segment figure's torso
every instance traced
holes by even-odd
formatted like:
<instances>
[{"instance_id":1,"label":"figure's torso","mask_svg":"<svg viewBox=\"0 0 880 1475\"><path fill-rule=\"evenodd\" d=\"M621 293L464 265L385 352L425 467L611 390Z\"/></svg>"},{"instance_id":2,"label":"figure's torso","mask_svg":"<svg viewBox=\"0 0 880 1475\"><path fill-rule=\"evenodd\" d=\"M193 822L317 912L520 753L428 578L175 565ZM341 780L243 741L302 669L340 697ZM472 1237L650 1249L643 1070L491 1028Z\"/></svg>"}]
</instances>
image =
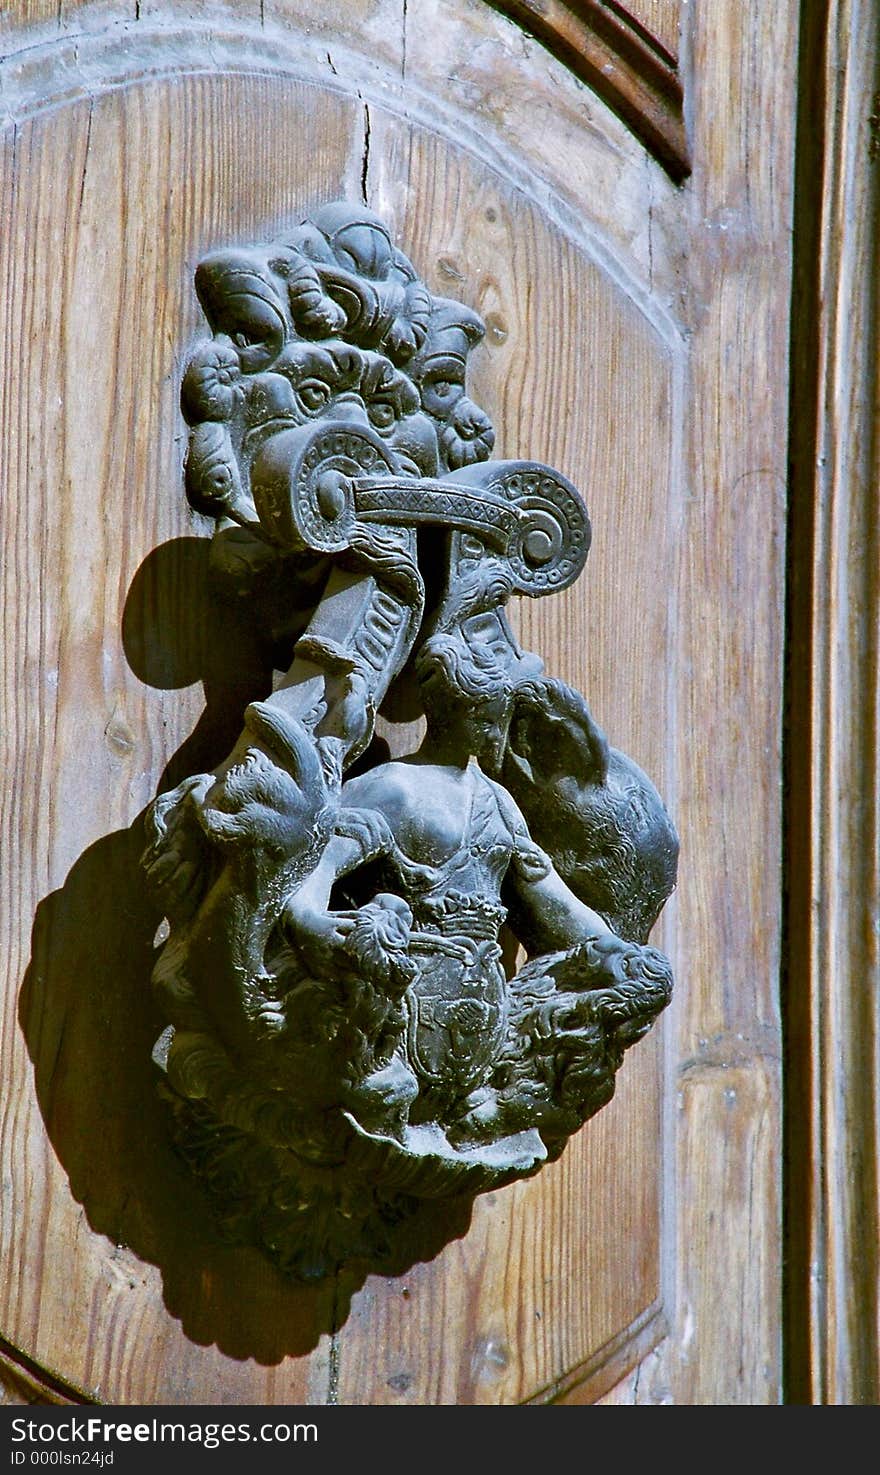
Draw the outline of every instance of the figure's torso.
<instances>
[{"instance_id":1,"label":"figure's torso","mask_svg":"<svg viewBox=\"0 0 880 1475\"><path fill-rule=\"evenodd\" d=\"M466 769L401 761L387 764L345 785L345 799L359 806L378 809L387 821L396 845L384 861L383 869L410 903L446 896L450 891L498 902L501 885L519 841L514 814L507 813L497 786L472 762Z\"/></svg>"}]
</instances>

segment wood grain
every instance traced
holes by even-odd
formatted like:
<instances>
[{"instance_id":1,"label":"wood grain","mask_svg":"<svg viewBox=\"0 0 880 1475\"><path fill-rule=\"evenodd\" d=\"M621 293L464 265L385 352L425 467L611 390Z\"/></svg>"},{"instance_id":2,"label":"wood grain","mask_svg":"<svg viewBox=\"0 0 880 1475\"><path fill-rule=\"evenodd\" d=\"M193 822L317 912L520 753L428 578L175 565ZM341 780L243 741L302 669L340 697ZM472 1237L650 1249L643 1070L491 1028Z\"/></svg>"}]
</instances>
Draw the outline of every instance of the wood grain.
<instances>
[{"instance_id":1,"label":"wood grain","mask_svg":"<svg viewBox=\"0 0 880 1475\"><path fill-rule=\"evenodd\" d=\"M694 116L694 179L678 191L617 118L542 48L487 5L299 4L243 7L141 5L134 39L129 5L85 7L73 66L69 27L44 44L51 18L27 6L17 11L41 42L7 70L0 189L9 222L0 249L0 330L17 346L0 381L8 623L3 851L18 858L3 874L4 1057L2 1259L14 1268L0 1290L0 1331L98 1398L148 1402L418 1402L615 1401L611 1385L668 1323L668 1336L623 1389L639 1402L774 1402L779 1396L779 767L787 324L795 4L757 11L723 0L694 17L685 87ZM490 327L474 371L474 391L495 417L504 454L546 456L584 490L596 538L583 583L551 607L523 605L520 628L554 671L582 686L614 739L648 768L668 797L685 841L679 892L657 936L676 966L677 996L664 1024L627 1059L615 1101L536 1180L479 1200L468 1229L406 1275L307 1295L287 1289L259 1259L217 1242L195 1188L168 1152L146 1065L154 1026L146 990L155 922L137 881L138 816L161 782L209 763L238 719L243 691L211 652L247 654L241 631L218 628L205 594L202 531L184 512L176 376L198 320L190 284L193 263L205 246L267 234L312 201L363 188L434 287L476 302Z\"/></svg>"},{"instance_id":2,"label":"wood grain","mask_svg":"<svg viewBox=\"0 0 880 1475\"><path fill-rule=\"evenodd\" d=\"M622 119L677 183L687 177L691 167L683 116L684 100L675 59L621 6L598 0L520 0L492 0L524 29L543 43L563 64L586 82Z\"/></svg>"},{"instance_id":3,"label":"wood grain","mask_svg":"<svg viewBox=\"0 0 880 1475\"><path fill-rule=\"evenodd\" d=\"M152 929L136 880L137 817L198 714L200 675L214 707L201 747L240 712L241 698L222 670L209 670L198 553L180 495L181 428L174 402L179 359L196 320L188 273L203 245L266 230L303 206L272 184L281 171L293 192L306 171L295 155L279 162L272 139L292 137L329 194L355 191L361 177L362 111L331 96L320 105L267 79L150 79L124 91L71 104L19 124L10 167L20 186L8 251L11 309L29 313L20 335L34 344L27 390L9 384L8 405L40 443L41 484L19 462L17 512L40 519L14 540L24 559L14 607L39 612L43 643L30 654L25 628L20 676L59 669L49 702L26 708L50 733L13 728L12 769L43 762L46 787L78 798L46 809L37 825L12 804L8 824L27 827L34 858L10 913L23 923L9 973L25 980L20 1012L49 1141L32 1114L33 1170L15 1148L18 1182L45 1182L46 1199L28 1190L11 1205L9 1231L43 1266L9 1289L2 1315L26 1346L101 1398L185 1399L314 1396L328 1368L324 1347L308 1365L287 1360L281 1381L238 1355L270 1361L329 1330L340 1308L281 1290L258 1261L197 1240L184 1251L171 1243L171 1220L206 1221L192 1189L164 1149L159 1119L137 1120L148 1082L149 1006L142 1006L135 1035L111 1001L131 988L131 947L138 934L141 989L149 966ZM425 131L396 123L373 107L369 188L435 286L475 300L490 324L478 394L492 409L510 451L546 456L589 488L607 564L633 558L623 541L652 529L651 617L631 601L618 611L567 605L564 642L551 618L528 631L557 672L592 686L616 733L656 773L665 761L661 728L649 716L664 644L662 488L669 476L669 345L622 293L490 171ZM647 1045L629 1072L612 1114L541 1183L478 1209L482 1222L462 1248L421 1271L427 1287L406 1322L426 1333L452 1298L462 1320L461 1354L438 1370L388 1324L389 1379L412 1366L411 1400L523 1399L559 1383L648 1312L659 1296L658 1050ZM384 1397L388 1379L358 1372L388 1307L368 1292L339 1336L340 1398ZM92 1152L108 1057L125 1061L102 1154ZM87 1006L67 980L95 971L84 907L103 936L97 1007ZM585 1258L559 1227L577 1223L582 1198L591 1203L593 1252ZM72 161L61 199L40 166L60 151ZM467 1335L477 1271L488 1254L498 1270L477 1297L478 1325ZM525 1312L510 1291L516 1260L534 1283ZM546 377L554 320L575 323L556 348L558 381ZM52 1246L78 1237L84 1248L72 1275ZM613 660L591 650L590 622L606 626ZM130 1184L123 1166L139 1152L157 1166ZM608 400L602 356L628 366ZM644 689L609 681L607 672L627 662ZM246 1277L249 1307L234 1313L228 1292ZM532 1262L532 1240L559 1246L548 1265ZM66 489L65 516L46 516L56 484ZM57 253L69 272L61 293L49 287ZM138 1363L143 1338L161 1346L161 1362ZM196 766L197 739L174 761L181 773ZM27 1101L27 1064L20 1060L13 1099ZM550 407L560 394L572 402L572 414L555 422ZM63 407L62 419L46 417L40 391ZM613 1252L622 1272L615 1281L601 1272ZM76 1335L83 1306L89 1306L89 1339ZM116 540L124 526L126 557L120 568ZM593 433L589 406L606 401ZM27 924L38 913L28 959ZM56 343L70 345L59 366Z\"/></svg>"},{"instance_id":4,"label":"wood grain","mask_svg":"<svg viewBox=\"0 0 880 1475\"><path fill-rule=\"evenodd\" d=\"M613 0L544 0L540 6L524 0L484 0L511 15L519 26L545 43L613 109L678 180L686 174L689 166L682 117L682 96L677 74L680 0L633 0L625 6ZM358 5L331 0L310 17L332 44L352 29L359 37L364 56L370 55L372 45L388 56L399 48L400 64L405 67L407 42L422 22L421 12L375 0L359 0ZM0 38L30 27L32 34L74 34L108 19L108 8L96 0L19 0L0 11ZM285 3L268 6L264 0L237 0L234 9L240 18L252 20L263 27L275 20L284 23L299 16L300 7ZM128 0L111 8L109 13L130 26L166 15L169 7L161 0ZM186 12L191 19L216 18L217 8L196 0ZM430 45L436 5L424 17Z\"/></svg>"},{"instance_id":5,"label":"wood grain","mask_svg":"<svg viewBox=\"0 0 880 1475\"><path fill-rule=\"evenodd\" d=\"M800 173L793 367L793 478L790 577L789 701L791 736L787 762L788 954L785 987L788 1094L787 1368L790 1400L797 1403L876 1404L880 1399L880 1246L880 1039L878 929L880 818L878 759L880 720L880 546L878 538L877 345L878 98L875 65L879 23L874 6L841 0L814 14L803 39L804 112L811 124Z\"/></svg>"},{"instance_id":6,"label":"wood grain","mask_svg":"<svg viewBox=\"0 0 880 1475\"><path fill-rule=\"evenodd\" d=\"M780 765L788 295L779 285L789 280L795 17L785 6L747 16L735 4L701 8L692 19L689 90L694 108L694 172L689 191L690 226L688 439L682 500L677 634L679 789L674 803L686 844L675 924L678 976L689 981L674 1004L679 1082L675 1111L678 1154L672 1335L663 1346L655 1384L679 1403L779 1401L780 1151L779 1125ZM734 1246L752 1244L760 1253L734 1255ZM728 1077L733 1096L725 1107Z\"/></svg>"},{"instance_id":7,"label":"wood grain","mask_svg":"<svg viewBox=\"0 0 880 1475\"><path fill-rule=\"evenodd\" d=\"M779 287L789 277L794 104L794 13L779 9L746 19L740 6L712 5L693 14L686 92L693 100L693 174L689 187L687 446L681 488L676 636L678 790L673 803L685 842L673 928L678 991L672 1007L670 1048L677 1079L670 1126L678 1145L668 1268L670 1336L604 1400L609 1403L773 1404L782 1398L780 1346L781 1232L780 1044L779 1023L781 798L783 549L786 475L787 293Z\"/></svg>"},{"instance_id":8,"label":"wood grain","mask_svg":"<svg viewBox=\"0 0 880 1475\"><path fill-rule=\"evenodd\" d=\"M663 48L669 57L677 61L679 56L683 6L681 0L627 0L626 4L621 7L636 24L642 26Z\"/></svg>"}]
</instances>

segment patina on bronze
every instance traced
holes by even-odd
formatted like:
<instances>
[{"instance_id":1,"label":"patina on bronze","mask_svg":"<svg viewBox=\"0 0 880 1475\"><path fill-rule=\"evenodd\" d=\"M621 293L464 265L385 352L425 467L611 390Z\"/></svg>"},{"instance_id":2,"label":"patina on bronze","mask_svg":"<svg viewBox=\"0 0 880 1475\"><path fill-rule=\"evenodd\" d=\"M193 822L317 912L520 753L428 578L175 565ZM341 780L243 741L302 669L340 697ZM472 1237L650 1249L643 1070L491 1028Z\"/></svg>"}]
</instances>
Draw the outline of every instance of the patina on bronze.
<instances>
[{"instance_id":1,"label":"patina on bronze","mask_svg":"<svg viewBox=\"0 0 880 1475\"><path fill-rule=\"evenodd\" d=\"M470 307L433 295L372 212L345 202L321 207L278 242L212 252L196 269L196 289L212 333L190 356L181 401L190 429L185 485L192 506L216 520L211 560L217 588L243 605L271 641L281 675L271 696L247 706L241 738L225 765L159 796L149 812L145 868L169 922L153 981L167 1025L155 1047L178 1146L208 1188L228 1233L261 1246L288 1274L310 1279L361 1256L380 1265L398 1224L424 1200L478 1192L535 1172L612 1094L622 1057L670 1000L670 965L646 938L675 881L678 839L658 794L641 769L610 747L580 694L544 674L540 657L520 649L504 613L511 594L543 597L568 587L585 566L590 523L578 491L552 468L527 460L495 461L491 420L466 394L467 361L484 328ZM395 760L375 728L392 683L427 724L419 750ZM526 950L524 967L505 966L510 935Z\"/></svg>"}]
</instances>

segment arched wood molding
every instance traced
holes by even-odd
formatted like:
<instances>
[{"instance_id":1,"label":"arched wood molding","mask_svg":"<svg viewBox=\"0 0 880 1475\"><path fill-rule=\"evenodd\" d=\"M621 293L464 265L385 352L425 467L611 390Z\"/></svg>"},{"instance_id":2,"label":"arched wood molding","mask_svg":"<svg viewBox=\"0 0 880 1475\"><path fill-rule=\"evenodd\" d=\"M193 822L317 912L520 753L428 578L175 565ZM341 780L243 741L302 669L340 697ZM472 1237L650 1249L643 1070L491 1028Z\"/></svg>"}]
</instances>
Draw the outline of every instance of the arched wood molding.
<instances>
[{"instance_id":1,"label":"arched wood molding","mask_svg":"<svg viewBox=\"0 0 880 1475\"><path fill-rule=\"evenodd\" d=\"M92 1395L42 1364L0 1333L0 1404L83 1405L95 1405L98 1400Z\"/></svg>"},{"instance_id":2,"label":"arched wood molding","mask_svg":"<svg viewBox=\"0 0 880 1475\"><path fill-rule=\"evenodd\" d=\"M490 0L494 7L506 14L548 49L578 77L589 85L622 119L677 183L681 182L692 172L683 117L683 95L676 58L642 25L622 7L604 0Z\"/></svg>"}]
</instances>

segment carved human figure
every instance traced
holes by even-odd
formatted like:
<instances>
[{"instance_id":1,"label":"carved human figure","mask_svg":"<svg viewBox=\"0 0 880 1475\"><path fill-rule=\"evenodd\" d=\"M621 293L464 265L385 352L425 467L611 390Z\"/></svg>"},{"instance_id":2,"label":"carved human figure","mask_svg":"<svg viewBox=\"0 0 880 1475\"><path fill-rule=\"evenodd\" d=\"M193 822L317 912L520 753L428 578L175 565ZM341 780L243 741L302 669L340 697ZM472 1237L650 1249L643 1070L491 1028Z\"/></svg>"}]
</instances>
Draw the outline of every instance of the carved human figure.
<instances>
[{"instance_id":1,"label":"carved human figure","mask_svg":"<svg viewBox=\"0 0 880 1475\"><path fill-rule=\"evenodd\" d=\"M406 1124L443 1119L450 1142L461 1145L482 1135L496 1112L492 1076L503 1057L516 1010L516 981L508 984L498 935L509 918L531 961L549 954L565 955L568 991L608 986L614 977L595 968L596 952L623 946L599 914L579 901L532 838L522 814L506 789L485 772L497 767L510 715L518 674L485 644L476 644L460 630L429 637L419 653L417 668L427 728L418 751L349 779L341 789L346 825L331 838L317 867L288 900L282 925L308 972L325 979L352 971L351 937L366 903L394 914L396 946L387 952L391 966L403 948L416 969L407 986L396 1039L386 1039L386 1057L359 1079L351 1078L345 1102L365 1129L400 1134ZM577 974L586 943L592 945L593 968ZM650 1014L659 1000L647 1000Z\"/></svg>"}]
</instances>

